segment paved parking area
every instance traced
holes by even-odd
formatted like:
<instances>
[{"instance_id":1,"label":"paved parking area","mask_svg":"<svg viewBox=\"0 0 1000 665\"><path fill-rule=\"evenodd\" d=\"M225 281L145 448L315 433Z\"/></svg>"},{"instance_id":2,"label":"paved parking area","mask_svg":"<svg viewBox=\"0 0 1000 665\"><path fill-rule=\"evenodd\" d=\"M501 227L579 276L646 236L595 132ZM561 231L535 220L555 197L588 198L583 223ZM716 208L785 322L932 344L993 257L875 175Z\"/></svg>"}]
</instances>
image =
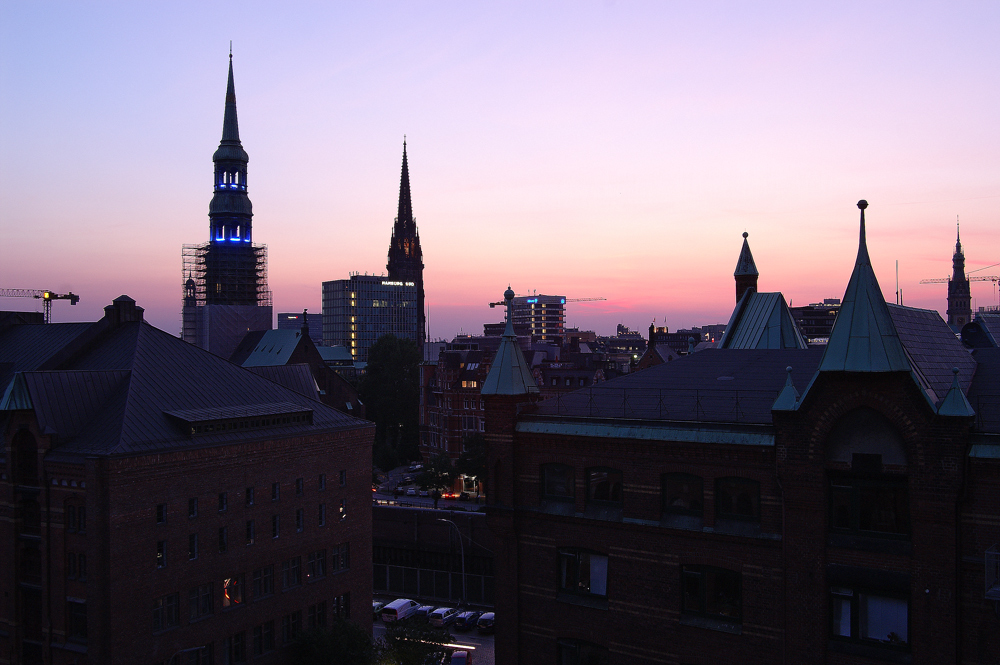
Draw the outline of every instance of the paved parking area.
<instances>
[{"instance_id":1,"label":"paved parking area","mask_svg":"<svg viewBox=\"0 0 1000 665\"><path fill-rule=\"evenodd\" d=\"M458 649L473 649L473 665L494 665L494 635L480 635L474 630L464 633L449 629L453 637L452 647ZM385 626L381 621L376 621L373 626L373 637L378 638L385 634Z\"/></svg>"}]
</instances>

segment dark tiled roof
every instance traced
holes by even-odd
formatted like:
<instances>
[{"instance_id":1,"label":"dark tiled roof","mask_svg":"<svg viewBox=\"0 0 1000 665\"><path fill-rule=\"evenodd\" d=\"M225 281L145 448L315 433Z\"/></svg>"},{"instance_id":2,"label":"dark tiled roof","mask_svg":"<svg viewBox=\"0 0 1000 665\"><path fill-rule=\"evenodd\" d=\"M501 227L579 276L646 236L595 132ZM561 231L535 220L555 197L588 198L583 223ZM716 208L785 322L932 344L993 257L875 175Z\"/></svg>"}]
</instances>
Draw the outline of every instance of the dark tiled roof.
<instances>
[{"instance_id":1,"label":"dark tiled roof","mask_svg":"<svg viewBox=\"0 0 1000 665\"><path fill-rule=\"evenodd\" d=\"M805 349L807 345L792 316L782 294L778 292L759 292L747 290L735 308L721 340L719 344L719 348L746 349L769 349L792 348Z\"/></svg>"},{"instance_id":2,"label":"dark tiled roof","mask_svg":"<svg viewBox=\"0 0 1000 665\"><path fill-rule=\"evenodd\" d=\"M972 351L972 357L977 363L977 369L967 393L970 404L976 412L975 429L982 432L1000 433L1000 348L982 348Z\"/></svg>"},{"instance_id":3,"label":"dark tiled roof","mask_svg":"<svg viewBox=\"0 0 1000 665\"><path fill-rule=\"evenodd\" d=\"M907 356L920 378L927 382L925 387L933 391L932 400L938 402L946 396L953 381L953 367L959 367L959 384L967 392L976 371L976 362L937 311L887 304L888 310Z\"/></svg>"},{"instance_id":4,"label":"dark tiled roof","mask_svg":"<svg viewBox=\"0 0 1000 665\"><path fill-rule=\"evenodd\" d=\"M283 437L319 431L370 426L367 422L354 418L189 344L143 322L131 322L109 331L91 343L88 349L54 370L25 373L35 411L40 421L55 434L56 447L49 455L61 456L130 454L181 447L210 445L273 437L276 432L265 428L253 431L218 432L191 438L167 413L209 409L228 413L258 405L287 403L301 411L313 411L313 424L283 425L279 431Z\"/></svg>"},{"instance_id":5,"label":"dark tiled roof","mask_svg":"<svg viewBox=\"0 0 1000 665\"><path fill-rule=\"evenodd\" d=\"M88 329L93 323L63 323L59 324L34 324L14 325L0 332L0 387L5 388L9 383L14 372L37 369L69 343Z\"/></svg>"},{"instance_id":6,"label":"dark tiled roof","mask_svg":"<svg viewBox=\"0 0 1000 665\"><path fill-rule=\"evenodd\" d=\"M772 404L787 380L786 367L791 366L793 382L801 389L806 386L815 371L823 351L821 346L804 349L710 349L539 403L537 411L538 415L770 424Z\"/></svg>"},{"instance_id":7,"label":"dark tiled roof","mask_svg":"<svg viewBox=\"0 0 1000 665\"><path fill-rule=\"evenodd\" d=\"M317 399L317 390L316 381L312 374L310 367L306 364L293 364L295 365L247 367L249 370L265 378L313 399Z\"/></svg>"},{"instance_id":8,"label":"dark tiled roof","mask_svg":"<svg viewBox=\"0 0 1000 665\"><path fill-rule=\"evenodd\" d=\"M266 330L254 348L243 362L238 363L245 367L285 365L288 361L302 339L302 331L294 330Z\"/></svg>"}]
</instances>

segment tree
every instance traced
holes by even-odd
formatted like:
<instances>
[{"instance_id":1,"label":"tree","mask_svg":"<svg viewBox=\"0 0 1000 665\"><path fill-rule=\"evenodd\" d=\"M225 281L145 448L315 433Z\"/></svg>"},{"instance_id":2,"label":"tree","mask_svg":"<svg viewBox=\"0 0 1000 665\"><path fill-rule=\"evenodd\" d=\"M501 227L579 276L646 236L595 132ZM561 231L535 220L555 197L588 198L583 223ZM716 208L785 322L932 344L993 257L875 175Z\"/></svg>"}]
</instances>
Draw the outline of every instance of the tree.
<instances>
[{"instance_id":1,"label":"tree","mask_svg":"<svg viewBox=\"0 0 1000 665\"><path fill-rule=\"evenodd\" d=\"M449 486L457 476L457 472L453 466L450 458L447 454L442 452L428 460L424 467L424 469L417 479L418 483L423 488L439 488Z\"/></svg>"},{"instance_id":2,"label":"tree","mask_svg":"<svg viewBox=\"0 0 1000 665\"><path fill-rule=\"evenodd\" d=\"M306 631L297 637L290 650L289 661L298 665L374 665L379 655L372 641L371 636L354 624L346 621L339 617L334 617L332 626L328 629L319 628Z\"/></svg>"},{"instance_id":3,"label":"tree","mask_svg":"<svg viewBox=\"0 0 1000 665\"><path fill-rule=\"evenodd\" d=\"M451 642L452 638L449 632L444 629L435 629L425 622L415 620L413 617L387 624L384 639L384 647L382 663L391 663L395 665L422 665L429 654L442 649L442 645Z\"/></svg>"},{"instance_id":4,"label":"tree","mask_svg":"<svg viewBox=\"0 0 1000 665\"><path fill-rule=\"evenodd\" d=\"M373 462L386 471L401 462L419 458L418 444L419 440L418 416L419 402L419 373L420 353L415 342L387 334L379 338L369 350L367 367L358 387L359 395L365 405L367 416L376 424L375 443L373 449Z\"/></svg>"},{"instance_id":5,"label":"tree","mask_svg":"<svg viewBox=\"0 0 1000 665\"><path fill-rule=\"evenodd\" d=\"M456 473L479 479L485 478L486 472L487 448L485 437L479 433L473 433L465 437L463 441L463 451L455 463Z\"/></svg>"}]
</instances>

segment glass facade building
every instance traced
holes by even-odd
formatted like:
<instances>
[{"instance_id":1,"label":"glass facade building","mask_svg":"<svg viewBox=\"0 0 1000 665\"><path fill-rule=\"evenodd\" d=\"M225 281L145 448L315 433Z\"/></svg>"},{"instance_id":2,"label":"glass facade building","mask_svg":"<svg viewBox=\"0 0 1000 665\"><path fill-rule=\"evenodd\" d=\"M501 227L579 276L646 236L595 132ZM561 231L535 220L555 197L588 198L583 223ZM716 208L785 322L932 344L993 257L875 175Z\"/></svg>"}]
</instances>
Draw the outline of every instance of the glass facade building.
<instances>
[{"instance_id":1,"label":"glass facade building","mask_svg":"<svg viewBox=\"0 0 1000 665\"><path fill-rule=\"evenodd\" d=\"M421 326L418 288L415 282L393 280L385 276L353 275L348 279L323 282L322 290L323 306L323 343L327 346L341 345L349 349L355 362L367 362L369 349L380 336L390 334L420 343Z\"/></svg>"}]
</instances>

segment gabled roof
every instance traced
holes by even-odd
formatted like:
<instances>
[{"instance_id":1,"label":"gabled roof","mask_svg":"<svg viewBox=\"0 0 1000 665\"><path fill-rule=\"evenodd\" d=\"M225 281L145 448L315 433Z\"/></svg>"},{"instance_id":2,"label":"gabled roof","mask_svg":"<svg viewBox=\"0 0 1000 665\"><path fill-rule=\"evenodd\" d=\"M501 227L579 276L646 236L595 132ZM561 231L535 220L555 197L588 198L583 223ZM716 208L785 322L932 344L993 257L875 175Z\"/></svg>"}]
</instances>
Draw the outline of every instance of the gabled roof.
<instances>
[{"instance_id":1,"label":"gabled roof","mask_svg":"<svg viewBox=\"0 0 1000 665\"><path fill-rule=\"evenodd\" d=\"M777 292L758 292L752 289L748 289L737 304L719 344L719 348L752 349L806 348L807 344L792 316L782 294Z\"/></svg>"},{"instance_id":2,"label":"gabled roof","mask_svg":"<svg viewBox=\"0 0 1000 665\"><path fill-rule=\"evenodd\" d=\"M347 347L340 345L334 346L318 346L317 349L324 361L328 363L334 362L343 363L353 363L353 359Z\"/></svg>"},{"instance_id":3,"label":"gabled roof","mask_svg":"<svg viewBox=\"0 0 1000 665\"><path fill-rule=\"evenodd\" d=\"M292 354L296 349L303 338L300 330L272 330L265 330L256 345L245 360L240 364L245 367L286 365Z\"/></svg>"},{"instance_id":4,"label":"gabled roof","mask_svg":"<svg viewBox=\"0 0 1000 665\"><path fill-rule=\"evenodd\" d=\"M954 379L953 368L959 368L958 380L963 392L968 390L976 370L976 363L970 353L955 336L953 332L937 311L888 304L887 307L907 357L922 387L927 391L931 400L936 403L944 398L950 390Z\"/></svg>"},{"instance_id":5,"label":"gabled roof","mask_svg":"<svg viewBox=\"0 0 1000 665\"><path fill-rule=\"evenodd\" d=\"M872 267L866 244L864 211L868 203L862 200L857 204L861 211L859 245L855 266L848 285L822 361L818 371L880 372L911 371L912 367L908 361Z\"/></svg>"},{"instance_id":6,"label":"gabled roof","mask_svg":"<svg viewBox=\"0 0 1000 665\"><path fill-rule=\"evenodd\" d=\"M0 386L5 388L10 382L15 372L37 369L92 326L92 323L60 323L58 324L26 324L14 325L0 332Z\"/></svg>"},{"instance_id":7,"label":"gabled roof","mask_svg":"<svg viewBox=\"0 0 1000 665\"><path fill-rule=\"evenodd\" d=\"M521 350L513 330L512 317L514 292L508 287L504 294L507 313L506 327L488 374L481 389L481 395L526 395L540 392Z\"/></svg>"},{"instance_id":8,"label":"gabled roof","mask_svg":"<svg viewBox=\"0 0 1000 665\"><path fill-rule=\"evenodd\" d=\"M267 365L248 367L248 369L256 374L313 399L318 399L318 390L316 381L308 364L301 364L283 365L279 366Z\"/></svg>"},{"instance_id":9,"label":"gabled roof","mask_svg":"<svg viewBox=\"0 0 1000 665\"><path fill-rule=\"evenodd\" d=\"M66 355L56 366L43 370L33 369L17 374L17 381L2 387L13 396L5 401L5 410L27 406L33 410L44 432L53 435L53 447L47 455L77 459L82 455L118 455L306 434L333 429L352 429L371 425L308 397L297 389L290 389L189 344L142 321L125 322L115 326L102 319L102 329L82 348ZM253 414L255 408L282 403L311 414L311 423L299 422L260 427L250 430L219 431L193 437L180 426L174 414L202 410ZM31 338L48 339L48 326L22 326L31 330L20 332L20 341L29 348L39 343ZM278 368L290 375L298 372L301 384L308 372L303 368Z\"/></svg>"}]
</instances>

